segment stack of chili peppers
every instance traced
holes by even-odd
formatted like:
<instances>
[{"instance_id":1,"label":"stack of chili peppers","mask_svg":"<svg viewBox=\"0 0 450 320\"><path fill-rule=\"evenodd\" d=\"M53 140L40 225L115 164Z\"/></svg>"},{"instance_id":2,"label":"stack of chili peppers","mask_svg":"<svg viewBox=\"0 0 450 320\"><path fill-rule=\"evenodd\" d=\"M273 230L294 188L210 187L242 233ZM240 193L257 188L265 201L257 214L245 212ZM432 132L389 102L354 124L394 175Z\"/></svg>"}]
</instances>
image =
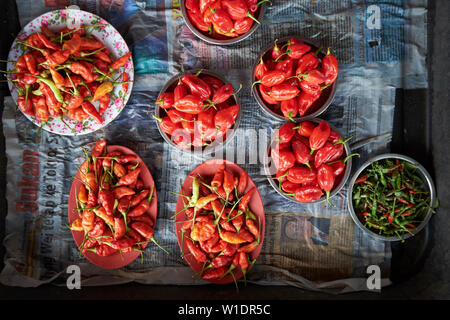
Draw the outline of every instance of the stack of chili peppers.
<instances>
[{"instance_id":1,"label":"stack of chili peppers","mask_svg":"<svg viewBox=\"0 0 450 320\"><path fill-rule=\"evenodd\" d=\"M210 145L214 141L225 140L227 133L233 126L239 113L239 106L236 101L232 96L236 94L231 84L225 84L219 79L210 75L202 74L201 71L195 74L188 73L179 78L178 82L157 98L156 104L164 111L165 115L161 117L152 116L157 120L162 131L176 144L182 148L202 147Z\"/></svg>"},{"instance_id":2,"label":"stack of chili peppers","mask_svg":"<svg viewBox=\"0 0 450 320\"><path fill-rule=\"evenodd\" d=\"M185 206L179 213L184 212L187 220L181 221L182 225L181 246L185 243L189 253L184 255L186 260L193 259L204 266L199 275L206 280L219 280L230 274L236 282L234 271L239 267L245 279L246 272L249 266L255 262L250 260L251 253L259 246L261 236L260 231L261 225L255 214L250 211L249 204L251 198L257 191L256 187L247 188L249 178L245 170L238 176L229 171L223 163L218 169L213 176L208 178L199 176L192 178L192 193L188 195L182 195Z\"/></svg>"},{"instance_id":3,"label":"stack of chili peppers","mask_svg":"<svg viewBox=\"0 0 450 320\"><path fill-rule=\"evenodd\" d=\"M103 140L96 143L89 156L86 150L86 160L79 169L81 184L79 190L76 190L76 209L80 216L71 222L70 229L76 231L84 232L84 239L79 248L81 252L91 251L100 256L108 256L118 252L140 251L151 241L158 245L154 238L154 221L148 212L152 202L154 193L154 185L146 187L140 176L142 165L136 155L124 154L118 151L107 152L107 142Z\"/></svg>"},{"instance_id":4,"label":"stack of chili peppers","mask_svg":"<svg viewBox=\"0 0 450 320\"><path fill-rule=\"evenodd\" d=\"M294 197L299 202L309 202L320 199L325 193L328 203L330 193L342 177L346 167L346 163L349 158L358 154L344 155L344 145L348 140L344 141L338 133L330 127L327 121L321 120L319 125L307 120L296 124L290 121L281 126L275 134L269 153L277 172L272 178L277 181L280 192L285 195Z\"/></svg>"},{"instance_id":5,"label":"stack of chili peppers","mask_svg":"<svg viewBox=\"0 0 450 320\"><path fill-rule=\"evenodd\" d=\"M43 126L49 119L58 117L66 124L63 119L64 116L75 121L82 121L90 117L99 123L103 123L102 116L111 103L109 94L115 86L122 85L125 93L128 89L128 74L124 72L115 78L116 72L131 57L131 51L114 61L105 45L92 35L86 32L91 26L83 26L76 28L63 28L57 32L53 32L43 25L41 31L31 34L23 41L18 42L24 46L24 52L18 59L13 70L7 71L16 75L14 79L9 79L17 90L19 95L17 103L22 112L41 121ZM94 106L95 101L99 101L99 107Z\"/></svg>"},{"instance_id":6,"label":"stack of chili peppers","mask_svg":"<svg viewBox=\"0 0 450 320\"><path fill-rule=\"evenodd\" d=\"M269 0L256 1L258 0L185 0L185 5L188 18L195 27L200 31L206 34L210 37L220 39L237 37L246 33L250 30L254 22L261 24L254 16L260 5Z\"/></svg>"},{"instance_id":7,"label":"stack of chili peppers","mask_svg":"<svg viewBox=\"0 0 450 320\"><path fill-rule=\"evenodd\" d=\"M291 37L288 41L279 44L275 41L274 47L261 57L260 62L255 68L254 73L255 82L252 84L258 86L257 91L270 110L293 121L295 117L303 117L318 109L318 102L313 108L313 104L318 101L324 91L334 83L338 75L338 62L335 56L329 50L325 56L320 56L320 48L314 51L312 46L303 42L295 37Z\"/></svg>"},{"instance_id":8,"label":"stack of chili peppers","mask_svg":"<svg viewBox=\"0 0 450 320\"><path fill-rule=\"evenodd\" d=\"M430 193L423 188L424 182L417 173L417 166L405 160L393 159L383 159L372 163L369 167L364 170L355 182L352 192L352 199L355 212L360 220L371 231L387 237L396 236L401 239L406 233L410 233L418 227L423 221L430 207Z\"/></svg>"}]
</instances>

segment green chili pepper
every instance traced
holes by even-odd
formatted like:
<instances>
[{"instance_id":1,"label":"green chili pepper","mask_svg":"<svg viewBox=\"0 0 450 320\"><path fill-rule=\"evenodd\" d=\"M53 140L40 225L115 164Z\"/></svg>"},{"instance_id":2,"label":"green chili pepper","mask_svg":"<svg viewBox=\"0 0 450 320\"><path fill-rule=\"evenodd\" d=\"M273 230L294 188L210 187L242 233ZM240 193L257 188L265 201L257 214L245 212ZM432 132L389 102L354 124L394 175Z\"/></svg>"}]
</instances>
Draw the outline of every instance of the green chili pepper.
<instances>
[{"instance_id":1,"label":"green chili pepper","mask_svg":"<svg viewBox=\"0 0 450 320\"><path fill-rule=\"evenodd\" d=\"M189 207L194 207L198 200L199 196L199 183L197 179L195 178L193 178L192 191L192 196L188 204Z\"/></svg>"}]
</instances>

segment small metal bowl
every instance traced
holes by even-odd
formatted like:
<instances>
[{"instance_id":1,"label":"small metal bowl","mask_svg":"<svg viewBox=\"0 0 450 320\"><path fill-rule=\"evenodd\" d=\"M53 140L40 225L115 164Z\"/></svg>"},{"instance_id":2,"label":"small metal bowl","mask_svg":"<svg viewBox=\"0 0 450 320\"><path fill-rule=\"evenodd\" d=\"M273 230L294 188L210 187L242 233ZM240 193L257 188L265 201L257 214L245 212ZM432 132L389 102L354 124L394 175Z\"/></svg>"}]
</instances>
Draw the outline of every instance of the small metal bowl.
<instances>
[{"instance_id":1,"label":"small metal bowl","mask_svg":"<svg viewBox=\"0 0 450 320\"><path fill-rule=\"evenodd\" d=\"M269 154L271 147L275 145L277 142L275 138L279 129L279 127L272 136L267 148L263 162L264 170L269 182L276 192L280 195L287 200L302 204L312 204L326 202L326 196L321 197L320 199L314 200L310 202L303 202L299 201L293 197L284 194L279 188L278 183L271 177L274 175L270 170L269 165L270 159ZM344 171L338 178L335 182L335 186L330 193L330 199L334 196L339 193L346 183L349 177L351 172L352 159L350 156L346 162L346 166ZM342 156L344 158L352 153L348 143L344 144L344 145L344 152ZM304 120L297 122L297 124L305 121L309 121L318 124L323 120L315 117L315 119ZM342 138L342 135L335 127L330 124L330 128L338 133Z\"/></svg>"},{"instance_id":2,"label":"small metal bowl","mask_svg":"<svg viewBox=\"0 0 450 320\"><path fill-rule=\"evenodd\" d=\"M219 45L229 45L237 43L247 38L256 31L256 29L260 26L258 23L254 22L252 26L248 32L237 37L230 38L225 36L217 35L213 37L206 32L200 30L193 25L188 17L187 10L185 6L185 0L181 0L180 3L182 16L186 24L192 33L202 40L210 44ZM259 6L257 11L255 12L254 16L260 23L264 15L265 9L265 3Z\"/></svg>"},{"instance_id":3,"label":"small metal bowl","mask_svg":"<svg viewBox=\"0 0 450 320\"><path fill-rule=\"evenodd\" d=\"M230 106L235 104L239 105L239 112L237 116L233 126L228 130L224 140L218 142L218 140L214 140L210 145L203 147L192 147L188 149L183 148L174 143L168 135L162 130L158 121L157 122L157 126L160 133L164 140L170 145L184 152L191 153L207 155L224 147L226 143L232 139L235 134L240 123L241 113L241 106L238 98L235 94L227 100ZM195 74L201 71L201 75L206 75L214 77L220 80L225 84L230 83L221 75L212 71L203 69L195 69L181 73L180 73L170 78L162 88L158 95L159 96L163 93L175 87L178 80L186 74ZM162 108L157 104L155 102L155 116L161 119L161 112ZM232 105L230 99L234 100Z\"/></svg>"},{"instance_id":4,"label":"small metal bowl","mask_svg":"<svg viewBox=\"0 0 450 320\"><path fill-rule=\"evenodd\" d=\"M350 181L349 184L347 196L348 208L351 216L356 225L367 234L375 239L390 242L406 240L420 232L426 225L433 214L431 208L435 202L436 192L432 178L423 166L415 160L407 156L393 153L389 153L376 156L368 160L355 172ZM365 169L375 162L384 159L395 159L404 160L418 167L417 173L423 181L426 188L430 195L430 207L422 223L410 233L405 233L402 238L396 237L387 237L374 232L365 227L356 214L353 207L353 188L356 180Z\"/></svg>"},{"instance_id":5,"label":"small metal bowl","mask_svg":"<svg viewBox=\"0 0 450 320\"><path fill-rule=\"evenodd\" d=\"M339 76L330 87L324 89L319 99L314 102L308 111L307 114L302 117L292 118L297 122L316 118L325 112L335 97L337 83ZM275 112L270 108L268 103L264 101L258 89L258 85L253 86L252 93L260 107L269 115L276 120L283 121L289 120L280 113ZM274 46L274 42L263 49L254 63L252 70L252 83L256 81L254 71L256 67L260 62L261 58L265 61L271 57L271 51ZM311 46L313 52L317 51L320 46L308 39L297 37L300 41ZM277 45L280 46L284 45L291 37L285 37L277 40ZM323 48L319 53L319 59L322 59L326 54Z\"/></svg>"}]
</instances>

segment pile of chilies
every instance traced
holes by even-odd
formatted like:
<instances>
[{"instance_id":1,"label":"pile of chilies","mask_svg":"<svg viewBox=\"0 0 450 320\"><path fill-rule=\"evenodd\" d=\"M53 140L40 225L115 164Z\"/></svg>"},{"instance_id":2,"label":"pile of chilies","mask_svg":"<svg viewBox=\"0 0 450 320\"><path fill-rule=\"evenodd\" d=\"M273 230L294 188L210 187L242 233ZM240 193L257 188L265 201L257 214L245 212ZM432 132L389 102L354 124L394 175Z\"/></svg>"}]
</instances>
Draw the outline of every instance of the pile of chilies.
<instances>
[{"instance_id":1,"label":"pile of chilies","mask_svg":"<svg viewBox=\"0 0 450 320\"><path fill-rule=\"evenodd\" d=\"M223 36L232 38L237 37L246 33L250 30L254 22L261 24L254 16L260 4L269 0L256 1L258 0L186 0L185 5L188 17L192 24L201 31L206 32L212 37Z\"/></svg>"},{"instance_id":2,"label":"pile of chilies","mask_svg":"<svg viewBox=\"0 0 450 320\"><path fill-rule=\"evenodd\" d=\"M338 63L336 57L328 51L324 57L319 58L320 47L317 51L313 52L311 46L294 37L283 44L278 44L275 40L275 45L265 56L261 57L260 63L255 67L254 76L256 80L253 85L258 85L258 91L264 101L272 111L292 120L298 116L302 117L307 115L312 106L320 97L323 91L334 83L338 75Z\"/></svg>"},{"instance_id":3,"label":"pile of chilies","mask_svg":"<svg viewBox=\"0 0 450 320\"><path fill-rule=\"evenodd\" d=\"M251 211L248 205L252 196L256 191L256 187L251 188L246 192L249 177L244 170L239 176L234 176L230 171L226 170L225 165L221 165L209 182L202 177L193 177L192 194L181 196L188 201L182 211L177 213L185 212L187 220L181 221L182 239L191 255L185 253L185 259L193 259L204 265L199 275L206 280L219 280L230 274L236 282L234 271L239 266L245 279L246 272L249 266L255 262L250 260L250 254L260 244L260 221Z\"/></svg>"},{"instance_id":4,"label":"pile of chilies","mask_svg":"<svg viewBox=\"0 0 450 320\"><path fill-rule=\"evenodd\" d=\"M348 140L344 141L336 131L331 129L327 121L323 120L317 125L309 121L304 121L298 124L290 122L281 126L277 132L269 154L277 170L276 174L272 178L278 182L280 192L286 195L291 196L301 202L309 202L320 199L325 191L328 203L329 199L330 193L338 180L345 170L347 160L351 157L358 154L344 155L344 145Z\"/></svg>"},{"instance_id":5,"label":"pile of chilies","mask_svg":"<svg viewBox=\"0 0 450 320\"><path fill-rule=\"evenodd\" d=\"M239 105L235 104L236 100L231 97L234 93L232 84L224 84L221 80L209 75L204 75L200 72L196 74L186 74L181 77L174 88L163 93L158 97L156 103L166 114L161 117L152 116L159 121L161 130L176 144L182 148L199 147L204 147L219 139L225 139L228 130L232 128L235 122L239 112Z\"/></svg>"},{"instance_id":6,"label":"pile of chilies","mask_svg":"<svg viewBox=\"0 0 450 320\"><path fill-rule=\"evenodd\" d=\"M116 70L123 66L131 56L131 52L113 61L110 53L103 43L92 35L85 32L94 25L75 28L64 28L54 33L44 26L41 27L41 32L37 32L30 35L23 41L17 41L28 49L17 59L14 69L7 72L16 74L14 79L10 78L19 95L17 103L22 112L41 121L44 125L50 118L60 118L64 124L63 115L70 119L77 121L83 121L89 117L101 124L103 123L102 116L111 103L109 93L118 85L122 85L125 93L128 89L128 74L124 71L119 79L113 79ZM99 101L98 111L94 105L95 101Z\"/></svg>"},{"instance_id":7,"label":"pile of chilies","mask_svg":"<svg viewBox=\"0 0 450 320\"><path fill-rule=\"evenodd\" d=\"M124 154L118 151L106 152L106 141L102 140L96 143L91 152L91 157L86 153L86 160L79 168L81 184L79 190L76 190L76 207L79 217L72 221L70 228L71 230L84 232L84 238L79 248L82 253L88 251L93 252L100 256L108 256L117 252L141 251L150 240L159 246L154 239L154 222L148 212L154 195L154 185L150 187L146 186L140 176L142 166L136 155Z\"/></svg>"}]
</instances>

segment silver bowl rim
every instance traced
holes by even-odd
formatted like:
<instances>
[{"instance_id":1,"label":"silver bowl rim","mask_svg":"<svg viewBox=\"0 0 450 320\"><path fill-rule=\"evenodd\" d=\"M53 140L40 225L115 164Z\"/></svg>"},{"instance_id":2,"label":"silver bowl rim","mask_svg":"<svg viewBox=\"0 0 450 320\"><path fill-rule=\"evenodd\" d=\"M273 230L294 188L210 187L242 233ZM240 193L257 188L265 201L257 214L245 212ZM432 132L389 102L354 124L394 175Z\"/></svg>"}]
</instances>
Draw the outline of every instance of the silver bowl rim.
<instances>
[{"instance_id":1,"label":"silver bowl rim","mask_svg":"<svg viewBox=\"0 0 450 320\"><path fill-rule=\"evenodd\" d=\"M322 196L320 199L309 202L302 202L295 199L294 197L283 194L279 189L271 175L268 167L269 159L268 155L270 148L275 141L274 140L275 136L279 129L283 124L275 130L270 140L265 153L263 165L266 176L270 184L275 190L280 195L287 200L301 204L313 204L326 202L326 196ZM330 192L330 199L341 191L341 190L345 185L350 177L352 164L352 158L350 157L346 163L346 168L343 176L340 183ZM318 118L312 119L304 119L295 123L300 123L305 121L309 121L317 123L317 124L325 120ZM349 144L345 142L344 146L344 150L347 156L351 154L351 149ZM332 125L327 121L332 129L338 133L342 137L341 133Z\"/></svg>"},{"instance_id":2,"label":"silver bowl rim","mask_svg":"<svg viewBox=\"0 0 450 320\"><path fill-rule=\"evenodd\" d=\"M310 114L300 117L292 118L297 122L306 120L310 120L318 117L326 111L331 104L335 97L339 75L338 76L331 87L331 91L329 97L321 107L314 112ZM279 121L285 121L289 119L272 111L266 104L261 97L259 91L257 90L257 86L254 86L252 90L252 94L255 99L260 107L269 115L273 118ZM253 65L251 78L253 82L256 81L254 74L255 67L260 63L260 60L269 50L273 48L274 44L272 40L272 43L268 45L262 50L260 52L256 60ZM320 46L315 42L309 39L304 38L294 35L277 39L276 38L277 43L282 43L288 41L292 37L296 37L301 41L316 47L319 48ZM322 48L321 53L326 54Z\"/></svg>"},{"instance_id":3,"label":"silver bowl rim","mask_svg":"<svg viewBox=\"0 0 450 320\"><path fill-rule=\"evenodd\" d=\"M194 147L194 150L190 149L185 149L180 147L171 140L166 133L162 130L158 121L157 121L157 127L161 135L166 142L171 146L175 148L184 152L189 153L205 155L209 155L215 151L219 150L225 146L234 136L240 123L241 117L242 109L238 96L234 95L234 99L239 107L239 111L233 126L232 128L228 130L226 138L224 141L213 146L214 142L209 146L204 148ZM225 77L220 74L207 69L198 68L178 73L171 77L165 84L160 91L158 95L159 96L163 93L175 82L185 74L195 74L201 71L201 73L207 75L212 76L217 78L226 84L229 83ZM155 105L155 115L160 118L160 113L161 109L158 104L154 103Z\"/></svg>"},{"instance_id":4,"label":"silver bowl rim","mask_svg":"<svg viewBox=\"0 0 450 320\"><path fill-rule=\"evenodd\" d=\"M433 180L427 170L416 160L408 156L396 153L385 153L370 158L361 165L355 172L350 180L347 192L347 206L351 216L356 225L364 232L375 239L390 242L403 241L416 235L427 225L433 213L432 208L436 198L436 189ZM355 181L364 170L373 163L385 159L398 159L406 161L417 166L419 171L423 176L425 185L427 185L430 193L430 207L424 219L420 225L410 233L406 233L403 238L395 237L387 237L373 232L365 227L359 219L354 211L352 197Z\"/></svg>"},{"instance_id":5,"label":"silver bowl rim","mask_svg":"<svg viewBox=\"0 0 450 320\"><path fill-rule=\"evenodd\" d=\"M255 22L252 26L248 32L240 36L228 39L216 39L208 37L203 34L192 24L187 16L187 13L185 5L185 0L180 0L180 4L182 16L187 26L192 33L202 40L210 44L219 45L229 45L237 43L243 41L254 33L260 25ZM264 16L266 6L266 2L260 5L260 9L259 15L255 16L256 19L262 23L262 19Z\"/></svg>"}]
</instances>

